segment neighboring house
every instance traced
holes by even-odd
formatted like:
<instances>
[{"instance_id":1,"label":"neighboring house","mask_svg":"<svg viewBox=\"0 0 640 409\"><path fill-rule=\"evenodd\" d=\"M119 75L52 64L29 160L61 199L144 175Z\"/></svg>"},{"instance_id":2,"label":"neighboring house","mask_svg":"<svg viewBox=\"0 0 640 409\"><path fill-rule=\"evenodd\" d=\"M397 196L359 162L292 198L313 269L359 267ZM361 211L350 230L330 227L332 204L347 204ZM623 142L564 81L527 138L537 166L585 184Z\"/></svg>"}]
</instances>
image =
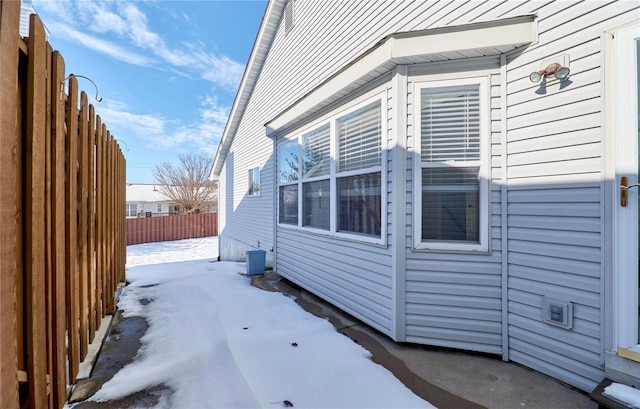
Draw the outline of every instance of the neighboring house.
<instances>
[{"instance_id":1,"label":"neighboring house","mask_svg":"<svg viewBox=\"0 0 640 409\"><path fill-rule=\"evenodd\" d=\"M632 385L640 380L640 341L638 331L638 189L620 189L638 182L638 47L640 36L640 3L628 1L599 2L545 1L469 2L430 1L400 2L343 1L319 2L270 0L215 159L212 178L219 181L220 258L241 261L247 249L264 248L278 273L325 299L397 341L463 349L499 355L589 392L606 376Z\"/></svg>"},{"instance_id":2,"label":"neighboring house","mask_svg":"<svg viewBox=\"0 0 640 409\"><path fill-rule=\"evenodd\" d=\"M126 218L143 217L148 217L165 216L170 214L179 213L180 209L165 196L156 185L148 184L143 184L127 183L126 188Z\"/></svg>"}]
</instances>

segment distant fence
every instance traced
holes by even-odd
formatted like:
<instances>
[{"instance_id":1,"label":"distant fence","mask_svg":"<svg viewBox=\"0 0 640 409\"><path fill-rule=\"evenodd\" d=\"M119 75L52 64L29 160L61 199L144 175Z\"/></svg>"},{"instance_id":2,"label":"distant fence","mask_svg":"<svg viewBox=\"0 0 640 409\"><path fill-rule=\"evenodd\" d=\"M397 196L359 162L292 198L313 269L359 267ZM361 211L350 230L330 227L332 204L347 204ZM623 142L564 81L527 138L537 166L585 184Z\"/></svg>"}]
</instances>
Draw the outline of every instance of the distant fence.
<instances>
[{"instance_id":1,"label":"distant fence","mask_svg":"<svg viewBox=\"0 0 640 409\"><path fill-rule=\"evenodd\" d=\"M67 385L75 382L81 362L85 357L104 316L115 311L115 287L124 280L125 246L125 160L119 147L82 91L79 96L76 76L66 77L64 59L47 43L43 26L37 15L31 15L29 37L23 40L19 35L20 1L4 1L0 2L0 182L0 369L0 408L62 408L67 398ZM63 91L67 83L69 96Z\"/></svg>"},{"instance_id":2,"label":"distant fence","mask_svg":"<svg viewBox=\"0 0 640 409\"><path fill-rule=\"evenodd\" d=\"M202 213L200 214L176 215L157 217L131 218L126 220L126 239L127 245L194 238L213 236L217 235L217 213Z\"/></svg>"}]
</instances>

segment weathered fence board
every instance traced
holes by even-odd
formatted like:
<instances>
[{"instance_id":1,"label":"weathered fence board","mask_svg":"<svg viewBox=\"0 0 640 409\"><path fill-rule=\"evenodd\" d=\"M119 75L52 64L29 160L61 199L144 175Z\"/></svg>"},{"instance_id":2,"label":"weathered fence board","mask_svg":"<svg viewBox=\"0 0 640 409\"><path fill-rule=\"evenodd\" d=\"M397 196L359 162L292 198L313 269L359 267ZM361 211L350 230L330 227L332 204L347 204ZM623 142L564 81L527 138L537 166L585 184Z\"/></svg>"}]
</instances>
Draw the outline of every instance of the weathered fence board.
<instances>
[{"instance_id":1,"label":"weathered fence board","mask_svg":"<svg viewBox=\"0 0 640 409\"><path fill-rule=\"evenodd\" d=\"M194 238L213 236L217 235L217 213L202 213L201 214L175 215L159 217L135 218L126 219L126 237L127 245Z\"/></svg>"},{"instance_id":2,"label":"weathered fence board","mask_svg":"<svg viewBox=\"0 0 640 409\"><path fill-rule=\"evenodd\" d=\"M66 400L66 322L65 254L65 145L65 103L63 99L54 97L59 93L60 86L65 76L64 60L59 52L53 52L52 59L52 92L54 96L52 103L52 182L51 213L53 218L52 223L53 228L52 233L51 249L54 259L52 273L52 282L54 286L52 296L54 300L53 331L51 335L53 354L52 386L53 398L56 408L58 403Z\"/></svg>"},{"instance_id":3,"label":"weathered fence board","mask_svg":"<svg viewBox=\"0 0 640 409\"><path fill-rule=\"evenodd\" d=\"M44 27L37 16L31 15L29 37L24 40L18 35L20 2L1 0L0 5L0 142L0 191L2 226L0 230L0 357L0 408L61 408L67 399L67 383L75 381L80 363L84 358L105 313L114 312L116 287L125 277L124 199L125 175L125 159L114 138L96 115L84 92L79 93L76 76L65 77L65 66L62 56L46 42ZM67 83L69 96L63 90Z\"/></svg>"},{"instance_id":4,"label":"weathered fence board","mask_svg":"<svg viewBox=\"0 0 640 409\"><path fill-rule=\"evenodd\" d=\"M18 180L19 167L17 160L18 137L20 137L19 120L15 110L19 103L17 82L19 62L19 35L17 29L11 30L19 20L20 10L20 2L0 2L0 75L0 147L0 165L0 194L3 204L0 208L0 217L3 225L0 231L0 312L0 357L0 408L12 408L19 406L18 386L18 373L19 365L17 349L18 335L16 313L5 314L4 311L14 311L17 302L16 283L18 272L17 258L19 253L19 243L16 239L19 228L17 215L18 211L18 191L20 187Z\"/></svg>"},{"instance_id":5,"label":"weathered fence board","mask_svg":"<svg viewBox=\"0 0 640 409\"><path fill-rule=\"evenodd\" d=\"M24 147L24 166L25 170L23 207L24 211L24 250L26 325L27 364L29 399L35 407L48 407L47 381L46 327L45 304L46 295L45 254L45 189L45 156L46 102L47 52L44 27L33 14L30 19L31 31L28 40L29 58L28 58L25 138L22 142Z\"/></svg>"}]
</instances>

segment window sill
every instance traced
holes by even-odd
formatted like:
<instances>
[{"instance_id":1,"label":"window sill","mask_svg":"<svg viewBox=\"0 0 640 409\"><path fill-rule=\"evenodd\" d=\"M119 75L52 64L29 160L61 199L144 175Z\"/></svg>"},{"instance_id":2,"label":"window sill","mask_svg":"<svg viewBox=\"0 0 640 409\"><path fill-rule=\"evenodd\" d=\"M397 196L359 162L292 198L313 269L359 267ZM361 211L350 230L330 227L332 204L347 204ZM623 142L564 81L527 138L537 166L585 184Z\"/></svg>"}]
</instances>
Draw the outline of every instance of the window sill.
<instances>
[{"instance_id":1,"label":"window sill","mask_svg":"<svg viewBox=\"0 0 640 409\"><path fill-rule=\"evenodd\" d=\"M301 233L317 236L320 236L324 238L351 242L355 243L373 245L385 248L387 247L386 240L382 238L356 234L357 233L333 232L321 229L308 227L301 227L288 224L278 223L278 228L282 228L283 230L294 231ZM386 238L386 234L381 236Z\"/></svg>"},{"instance_id":2,"label":"window sill","mask_svg":"<svg viewBox=\"0 0 640 409\"><path fill-rule=\"evenodd\" d=\"M489 254L490 252L487 246L479 243L464 243L442 242L422 242L414 244L413 250L416 251L450 252L459 252L481 254Z\"/></svg>"}]
</instances>

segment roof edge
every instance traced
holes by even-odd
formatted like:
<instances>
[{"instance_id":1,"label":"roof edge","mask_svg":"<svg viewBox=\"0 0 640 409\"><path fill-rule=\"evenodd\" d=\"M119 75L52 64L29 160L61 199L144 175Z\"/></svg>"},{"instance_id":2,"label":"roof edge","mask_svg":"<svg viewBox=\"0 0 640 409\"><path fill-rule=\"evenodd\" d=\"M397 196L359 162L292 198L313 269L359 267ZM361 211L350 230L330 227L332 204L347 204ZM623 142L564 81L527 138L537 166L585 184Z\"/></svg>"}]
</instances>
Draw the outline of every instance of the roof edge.
<instances>
[{"instance_id":1,"label":"roof edge","mask_svg":"<svg viewBox=\"0 0 640 409\"><path fill-rule=\"evenodd\" d=\"M247 106L249 98L252 93L267 55L275 36L279 24L273 26L272 22L279 22L282 17L286 0L269 0L248 61L231 110L215 155L213 165L210 174L209 179L213 181L217 181L238 127L239 122L243 115Z\"/></svg>"}]
</instances>

